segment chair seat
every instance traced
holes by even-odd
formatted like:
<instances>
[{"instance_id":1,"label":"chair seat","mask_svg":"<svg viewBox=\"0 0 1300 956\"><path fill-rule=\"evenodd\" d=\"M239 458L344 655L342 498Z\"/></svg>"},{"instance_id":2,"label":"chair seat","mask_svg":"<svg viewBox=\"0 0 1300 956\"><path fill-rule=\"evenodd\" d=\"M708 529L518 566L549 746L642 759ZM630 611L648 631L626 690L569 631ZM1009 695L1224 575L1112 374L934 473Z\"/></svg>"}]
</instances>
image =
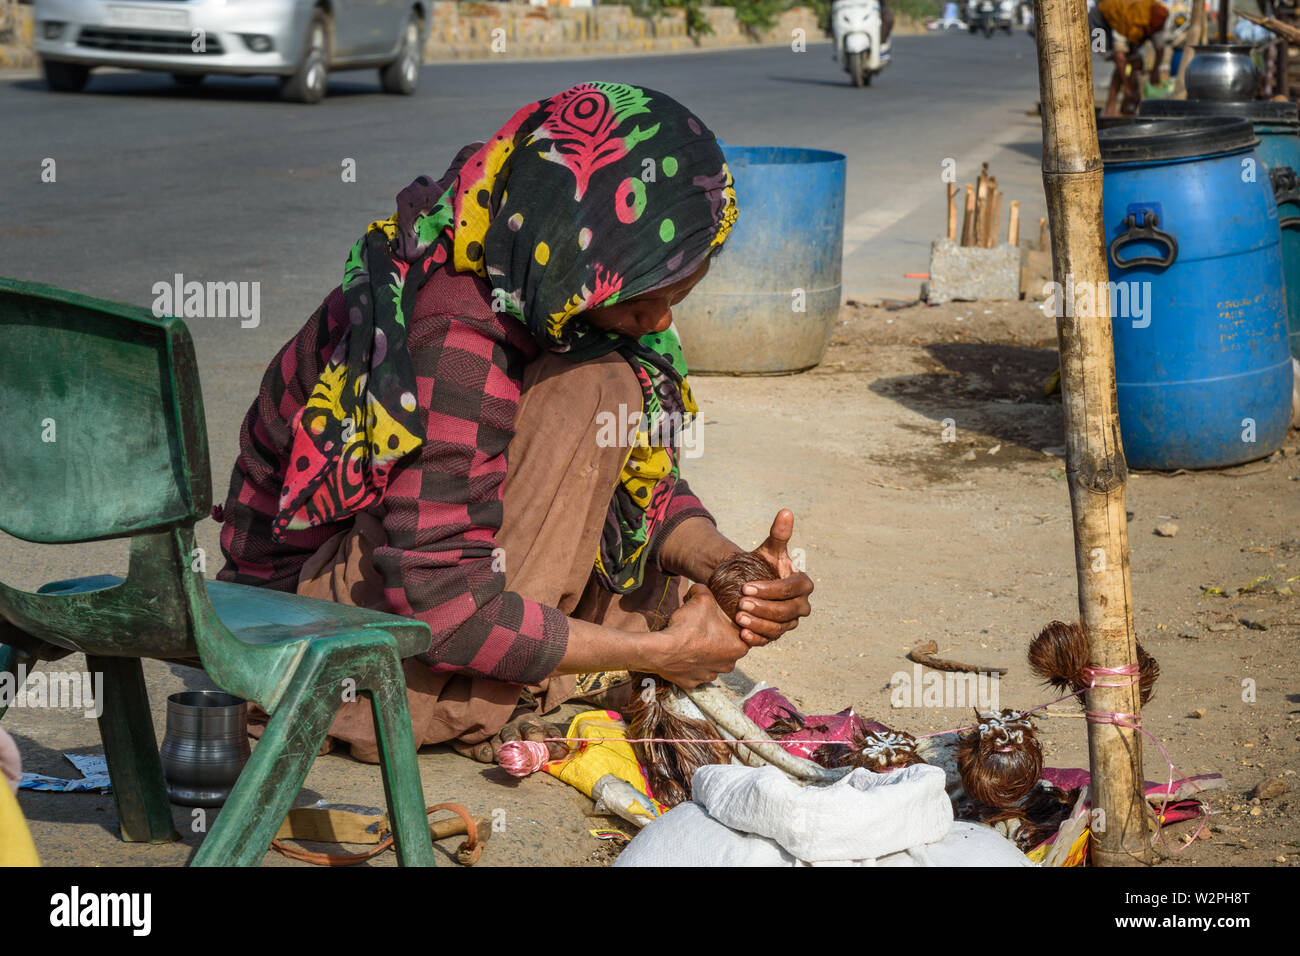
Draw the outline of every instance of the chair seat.
<instances>
[{"instance_id":1,"label":"chair seat","mask_svg":"<svg viewBox=\"0 0 1300 956\"><path fill-rule=\"evenodd\" d=\"M427 624L392 614L253 586L209 580L204 582L208 597L221 622L241 641L255 645L276 645L325 637L359 629L374 628L390 633L396 641L398 658L408 658L427 651L432 643ZM98 575L49 583L38 589L41 594L81 594L117 586L124 579L110 575Z\"/></svg>"}]
</instances>

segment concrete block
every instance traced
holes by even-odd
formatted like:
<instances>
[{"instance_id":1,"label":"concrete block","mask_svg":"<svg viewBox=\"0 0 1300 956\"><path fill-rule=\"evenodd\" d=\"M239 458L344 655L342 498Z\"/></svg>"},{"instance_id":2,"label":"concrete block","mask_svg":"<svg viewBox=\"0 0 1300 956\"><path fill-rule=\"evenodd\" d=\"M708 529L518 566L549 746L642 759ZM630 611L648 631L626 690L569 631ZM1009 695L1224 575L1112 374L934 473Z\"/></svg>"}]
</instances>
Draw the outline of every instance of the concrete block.
<instances>
[{"instance_id":1,"label":"concrete block","mask_svg":"<svg viewBox=\"0 0 1300 956\"><path fill-rule=\"evenodd\" d=\"M1050 251L1042 251L1035 249L1027 249L1024 253L1021 283L1021 292L1027 300L1044 300L1048 294L1045 287L1050 291L1050 284L1053 280L1053 265Z\"/></svg>"},{"instance_id":2,"label":"concrete block","mask_svg":"<svg viewBox=\"0 0 1300 956\"><path fill-rule=\"evenodd\" d=\"M932 242L928 302L939 304L952 300L1018 300L1020 296L1021 274L1021 249L1005 243L990 249L978 247L963 247L946 238Z\"/></svg>"}]
</instances>

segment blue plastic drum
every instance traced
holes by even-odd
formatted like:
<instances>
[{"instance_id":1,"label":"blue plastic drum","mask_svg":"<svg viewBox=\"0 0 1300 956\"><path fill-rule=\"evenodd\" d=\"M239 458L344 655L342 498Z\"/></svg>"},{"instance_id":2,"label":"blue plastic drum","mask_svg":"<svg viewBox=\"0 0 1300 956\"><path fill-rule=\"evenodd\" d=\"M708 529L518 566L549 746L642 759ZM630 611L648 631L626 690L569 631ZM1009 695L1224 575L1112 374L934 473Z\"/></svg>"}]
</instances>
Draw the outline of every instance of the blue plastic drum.
<instances>
[{"instance_id":1,"label":"blue plastic drum","mask_svg":"<svg viewBox=\"0 0 1300 956\"><path fill-rule=\"evenodd\" d=\"M1197 100L1146 100L1138 107L1141 116L1160 117L1214 116L1238 116L1251 121L1259 141L1256 152L1265 166L1279 211L1291 355L1300 359L1300 177L1300 108L1289 102L1255 101L1233 102Z\"/></svg>"},{"instance_id":2,"label":"blue plastic drum","mask_svg":"<svg viewBox=\"0 0 1300 956\"><path fill-rule=\"evenodd\" d=\"M1281 446L1289 425L1292 380L1277 203L1255 148L1258 142L1249 120L1222 117L1143 121L1098 132L1104 164L1103 212L1108 248L1119 415L1125 453L1130 467L1164 470L1226 466L1266 456Z\"/></svg>"},{"instance_id":3,"label":"blue plastic drum","mask_svg":"<svg viewBox=\"0 0 1300 956\"><path fill-rule=\"evenodd\" d=\"M691 373L768 374L800 371L817 365L823 356L840 310L846 160L842 154L821 150L779 147L743 147L724 145L724 153L735 182L739 211L738 222L706 277L674 311L674 322L682 340L685 359Z\"/></svg>"}]
</instances>

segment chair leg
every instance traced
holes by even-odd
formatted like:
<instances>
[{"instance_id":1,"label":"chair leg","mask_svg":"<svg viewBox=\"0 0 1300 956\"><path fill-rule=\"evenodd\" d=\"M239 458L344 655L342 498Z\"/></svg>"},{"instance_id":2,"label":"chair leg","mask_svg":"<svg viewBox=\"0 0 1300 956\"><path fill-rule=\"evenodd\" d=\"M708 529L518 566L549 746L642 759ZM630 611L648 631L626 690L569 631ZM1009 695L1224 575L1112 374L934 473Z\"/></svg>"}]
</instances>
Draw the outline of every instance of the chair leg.
<instances>
[{"instance_id":1,"label":"chair leg","mask_svg":"<svg viewBox=\"0 0 1300 956\"><path fill-rule=\"evenodd\" d=\"M17 690L16 682L17 678L16 674L19 658L19 652L12 645L0 644L0 676L9 675L16 693ZM5 714L11 702L4 697L0 697L0 720Z\"/></svg>"},{"instance_id":2,"label":"chair leg","mask_svg":"<svg viewBox=\"0 0 1300 956\"><path fill-rule=\"evenodd\" d=\"M191 862L192 866L257 866L268 851L270 844L298 794L329 729L340 700L332 691L322 651L310 647L294 674L291 687L277 707L211 829Z\"/></svg>"},{"instance_id":3,"label":"chair leg","mask_svg":"<svg viewBox=\"0 0 1300 956\"><path fill-rule=\"evenodd\" d=\"M434 865L435 859L426 818L403 676L389 635L368 631L313 644L299 664L290 688L277 707L215 824L192 861L193 866L246 866L259 864L298 794L341 703L340 689L345 678L355 681L357 690L372 693L389 814L400 861L406 865Z\"/></svg>"},{"instance_id":4,"label":"chair leg","mask_svg":"<svg viewBox=\"0 0 1300 956\"><path fill-rule=\"evenodd\" d=\"M140 658L102 657L87 655L87 666L91 672L103 674L101 712L98 721L105 752L123 840L129 842L167 843L178 839L160 760Z\"/></svg>"},{"instance_id":5,"label":"chair leg","mask_svg":"<svg viewBox=\"0 0 1300 956\"><path fill-rule=\"evenodd\" d=\"M385 648L374 652L375 680L370 693L390 822L399 866L434 866L436 859L433 851L403 673L395 654Z\"/></svg>"}]
</instances>

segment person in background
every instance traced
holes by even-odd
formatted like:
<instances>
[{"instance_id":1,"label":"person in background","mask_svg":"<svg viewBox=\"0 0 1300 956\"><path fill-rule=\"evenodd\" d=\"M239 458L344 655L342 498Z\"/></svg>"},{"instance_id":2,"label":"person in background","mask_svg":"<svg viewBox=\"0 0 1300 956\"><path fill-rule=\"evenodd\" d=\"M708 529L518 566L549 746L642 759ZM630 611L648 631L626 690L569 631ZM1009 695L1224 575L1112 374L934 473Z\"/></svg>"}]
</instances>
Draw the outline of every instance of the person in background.
<instances>
[{"instance_id":1,"label":"person in background","mask_svg":"<svg viewBox=\"0 0 1300 956\"><path fill-rule=\"evenodd\" d=\"M1140 97L1143 61L1136 54L1143 43L1150 40L1155 50L1155 58L1151 73L1158 75L1163 54L1162 31L1169 14L1168 8L1155 0L1100 0L1089 12L1089 29L1094 51L1103 53L1115 63L1103 116L1120 116L1119 100L1120 90L1124 87L1127 112L1134 112ZM1114 35L1117 31L1128 44L1124 52L1117 48Z\"/></svg>"}]
</instances>

